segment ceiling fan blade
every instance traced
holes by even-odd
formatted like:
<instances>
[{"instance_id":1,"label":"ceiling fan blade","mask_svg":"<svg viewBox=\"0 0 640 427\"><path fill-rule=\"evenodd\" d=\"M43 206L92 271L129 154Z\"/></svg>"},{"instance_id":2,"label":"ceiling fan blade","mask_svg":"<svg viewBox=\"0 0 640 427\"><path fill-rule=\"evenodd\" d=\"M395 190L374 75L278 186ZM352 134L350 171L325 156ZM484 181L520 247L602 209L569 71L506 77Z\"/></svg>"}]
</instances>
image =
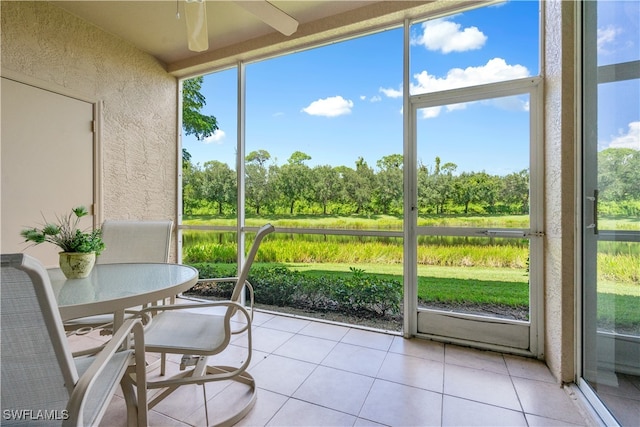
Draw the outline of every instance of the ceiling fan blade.
<instances>
[{"instance_id":1,"label":"ceiling fan blade","mask_svg":"<svg viewBox=\"0 0 640 427\"><path fill-rule=\"evenodd\" d=\"M278 31L287 36L293 34L297 29L298 25L298 21L293 18L267 1L236 1L237 4L260 19L267 24Z\"/></svg>"},{"instance_id":2,"label":"ceiling fan blade","mask_svg":"<svg viewBox=\"0 0 640 427\"><path fill-rule=\"evenodd\" d=\"M185 0L185 16L187 31L188 43L188 47L190 51L200 52L208 50L208 34L206 8L206 2L201 0Z\"/></svg>"}]
</instances>

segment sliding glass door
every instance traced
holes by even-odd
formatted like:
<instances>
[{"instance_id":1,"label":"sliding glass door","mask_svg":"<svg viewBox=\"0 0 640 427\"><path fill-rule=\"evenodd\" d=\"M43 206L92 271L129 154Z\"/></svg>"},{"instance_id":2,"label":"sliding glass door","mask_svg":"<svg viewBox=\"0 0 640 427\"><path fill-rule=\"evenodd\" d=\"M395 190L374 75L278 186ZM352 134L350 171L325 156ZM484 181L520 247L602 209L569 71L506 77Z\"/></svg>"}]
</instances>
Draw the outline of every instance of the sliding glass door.
<instances>
[{"instance_id":1,"label":"sliding glass door","mask_svg":"<svg viewBox=\"0 0 640 427\"><path fill-rule=\"evenodd\" d=\"M637 425L640 418L640 100L640 34L638 26L639 2L600 1L583 3L583 174L582 263L583 267L582 338L582 368L580 384L591 398L607 422L611 416L622 426Z\"/></svg>"}]
</instances>

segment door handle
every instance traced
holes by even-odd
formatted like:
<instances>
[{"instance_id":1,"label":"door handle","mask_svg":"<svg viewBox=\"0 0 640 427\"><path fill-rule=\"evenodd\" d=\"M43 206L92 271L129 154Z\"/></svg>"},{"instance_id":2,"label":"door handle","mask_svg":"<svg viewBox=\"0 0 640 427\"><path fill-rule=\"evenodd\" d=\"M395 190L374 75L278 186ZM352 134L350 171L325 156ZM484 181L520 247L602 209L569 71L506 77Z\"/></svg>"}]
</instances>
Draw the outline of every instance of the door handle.
<instances>
[{"instance_id":1,"label":"door handle","mask_svg":"<svg viewBox=\"0 0 640 427\"><path fill-rule=\"evenodd\" d=\"M585 227L594 230L594 234L598 235L598 200L599 190L594 188L593 196L587 196L586 199L592 202L593 222Z\"/></svg>"}]
</instances>

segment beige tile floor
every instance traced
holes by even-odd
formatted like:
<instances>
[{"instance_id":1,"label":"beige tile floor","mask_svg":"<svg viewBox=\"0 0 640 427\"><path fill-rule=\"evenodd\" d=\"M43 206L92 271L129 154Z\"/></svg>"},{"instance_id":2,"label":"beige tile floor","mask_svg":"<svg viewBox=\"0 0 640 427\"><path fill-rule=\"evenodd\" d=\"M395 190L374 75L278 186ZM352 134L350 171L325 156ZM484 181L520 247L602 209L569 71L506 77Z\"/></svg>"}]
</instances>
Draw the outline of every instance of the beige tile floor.
<instances>
[{"instance_id":1,"label":"beige tile floor","mask_svg":"<svg viewBox=\"0 0 640 427\"><path fill-rule=\"evenodd\" d=\"M595 425L576 397L556 383L546 366L535 360L424 340L406 340L398 336L350 327L257 312L255 317L253 331L253 353L250 371L258 384L258 398L253 410L237 425L244 426L552 426ZM201 426L206 424L202 386L183 386L149 412L150 424L156 426ZM210 422L231 410L234 402L246 397L245 390L236 384L210 384L206 389ZM101 425L108 426L125 426L125 403L118 394L114 398ZM237 337L217 362L221 364L238 363L244 356L244 337ZM72 339L72 348L94 339L96 335ZM168 371L178 371L178 358L169 358Z\"/></svg>"}]
</instances>

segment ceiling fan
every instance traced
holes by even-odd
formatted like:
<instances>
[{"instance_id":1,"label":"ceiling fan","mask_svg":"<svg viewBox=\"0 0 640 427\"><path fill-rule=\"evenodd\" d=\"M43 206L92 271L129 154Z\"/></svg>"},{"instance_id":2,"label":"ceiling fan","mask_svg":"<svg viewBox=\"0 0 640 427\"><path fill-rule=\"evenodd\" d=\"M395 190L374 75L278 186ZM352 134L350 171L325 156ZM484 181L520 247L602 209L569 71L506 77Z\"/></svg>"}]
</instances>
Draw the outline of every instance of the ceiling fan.
<instances>
[{"instance_id":1,"label":"ceiling fan","mask_svg":"<svg viewBox=\"0 0 640 427\"><path fill-rule=\"evenodd\" d=\"M189 50L199 52L208 50L208 34L206 14L206 0L185 0L185 16ZM251 13L276 30L287 36L292 35L297 29L299 22L272 4L265 0L257 0L242 1L238 0L233 2Z\"/></svg>"}]
</instances>

